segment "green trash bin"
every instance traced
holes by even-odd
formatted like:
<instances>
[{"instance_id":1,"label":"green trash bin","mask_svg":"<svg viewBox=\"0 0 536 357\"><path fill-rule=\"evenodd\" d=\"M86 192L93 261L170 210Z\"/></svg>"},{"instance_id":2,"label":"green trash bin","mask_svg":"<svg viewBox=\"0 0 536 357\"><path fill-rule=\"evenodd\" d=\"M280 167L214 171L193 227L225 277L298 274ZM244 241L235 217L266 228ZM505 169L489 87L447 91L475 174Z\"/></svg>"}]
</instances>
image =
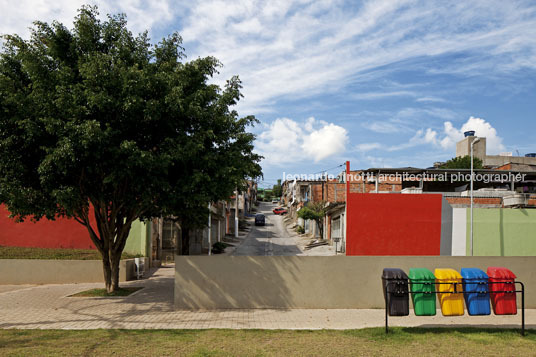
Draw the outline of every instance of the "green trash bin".
<instances>
[{"instance_id":1,"label":"green trash bin","mask_svg":"<svg viewBox=\"0 0 536 357\"><path fill-rule=\"evenodd\" d=\"M414 307L415 316L431 316L436 315L436 305L435 282L436 279L433 273L429 270L425 268L410 268L409 273L411 295Z\"/></svg>"}]
</instances>

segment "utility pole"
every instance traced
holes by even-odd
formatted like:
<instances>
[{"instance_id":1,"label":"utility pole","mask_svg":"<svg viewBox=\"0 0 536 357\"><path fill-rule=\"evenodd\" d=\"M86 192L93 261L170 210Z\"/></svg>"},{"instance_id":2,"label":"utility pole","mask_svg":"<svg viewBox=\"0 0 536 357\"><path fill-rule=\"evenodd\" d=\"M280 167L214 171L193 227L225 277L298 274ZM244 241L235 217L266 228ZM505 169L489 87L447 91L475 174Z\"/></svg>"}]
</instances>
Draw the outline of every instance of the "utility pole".
<instances>
[{"instance_id":1,"label":"utility pole","mask_svg":"<svg viewBox=\"0 0 536 357\"><path fill-rule=\"evenodd\" d=\"M208 220L208 246L209 244L208 253L209 257L211 254L211 217L211 203L209 203L208 206L209 211Z\"/></svg>"},{"instance_id":2,"label":"utility pole","mask_svg":"<svg viewBox=\"0 0 536 357\"><path fill-rule=\"evenodd\" d=\"M237 186L235 198L236 205L235 206L235 238L238 238L238 234L239 222L238 214L239 204L238 195L239 191Z\"/></svg>"},{"instance_id":3,"label":"utility pole","mask_svg":"<svg viewBox=\"0 0 536 357\"><path fill-rule=\"evenodd\" d=\"M350 191L349 177L350 173L350 162L346 160L345 175L346 201L345 208L344 221L344 226L342 230L341 231L342 235L343 235L341 243L341 252L345 252L345 248L347 237L347 233L348 231L347 226L348 218L347 220Z\"/></svg>"},{"instance_id":4,"label":"utility pole","mask_svg":"<svg viewBox=\"0 0 536 357\"><path fill-rule=\"evenodd\" d=\"M474 167L473 163L474 149L474 144L478 142L479 142L480 138L476 138L476 139L472 141L470 145L471 167L470 188L470 246L471 256L473 256L473 190L474 172L473 174Z\"/></svg>"}]
</instances>

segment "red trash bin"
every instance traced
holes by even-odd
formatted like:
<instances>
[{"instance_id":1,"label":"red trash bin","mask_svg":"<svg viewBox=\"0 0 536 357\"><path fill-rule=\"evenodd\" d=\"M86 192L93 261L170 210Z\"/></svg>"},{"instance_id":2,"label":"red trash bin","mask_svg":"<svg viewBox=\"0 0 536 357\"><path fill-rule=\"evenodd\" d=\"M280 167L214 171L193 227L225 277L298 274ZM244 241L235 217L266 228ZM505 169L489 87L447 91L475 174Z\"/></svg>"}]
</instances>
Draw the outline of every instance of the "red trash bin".
<instances>
[{"instance_id":1,"label":"red trash bin","mask_svg":"<svg viewBox=\"0 0 536 357\"><path fill-rule=\"evenodd\" d=\"M514 292L516 289L515 282L516 275L506 268L502 267L488 267L487 274L489 277L489 282L495 284L489 284L490 296L491 301L494 313L497 315L513 315L517 314L516 293ZM507 291L505 292L498 292L494 293L494 291Z\"/></svg>"}]
</instances>

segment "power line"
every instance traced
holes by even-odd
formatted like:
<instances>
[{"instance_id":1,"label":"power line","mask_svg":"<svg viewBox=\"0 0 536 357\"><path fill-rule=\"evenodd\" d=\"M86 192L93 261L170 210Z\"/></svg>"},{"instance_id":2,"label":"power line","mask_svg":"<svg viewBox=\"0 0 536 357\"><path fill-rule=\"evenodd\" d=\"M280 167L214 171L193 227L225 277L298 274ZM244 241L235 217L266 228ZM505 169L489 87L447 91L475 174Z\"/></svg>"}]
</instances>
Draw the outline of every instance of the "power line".
<instances>
[{"instance_id":1,"label":"power line","mask_svg":"<svg viewBox=\"0 0 536 357\"><path fill-rule=\"evenodd\" d=\"M334 169L345 166L345 163L342 164L334 167L333 167L329 169L326 169L318 172L312 173L315 174L322 173L333 170Z\"/></svg>"}]
</instances>

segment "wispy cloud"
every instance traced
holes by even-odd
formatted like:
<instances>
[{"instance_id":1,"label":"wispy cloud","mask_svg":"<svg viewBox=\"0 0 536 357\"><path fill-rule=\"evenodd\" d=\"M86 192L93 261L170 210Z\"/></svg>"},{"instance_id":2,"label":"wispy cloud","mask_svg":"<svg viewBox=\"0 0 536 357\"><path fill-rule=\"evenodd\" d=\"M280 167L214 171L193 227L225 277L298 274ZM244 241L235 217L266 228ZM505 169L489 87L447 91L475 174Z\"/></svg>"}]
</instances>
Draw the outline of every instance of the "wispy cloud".
<instances>
[{"instance_id":1,"label":"wispy cloud","mask_svg":"<svg viewBox=\"0 0 536 357\"><path fill-rule=\"evenodd\" d=\"M422 127L423 123L429 122L430 123L439 120L454 120L459 117L459 113L450 109L442 107L427 107L423 108L413 107L406 107L394 112L378 112L370 113L364 112L360 119L363 119L362 127L368 130L379 133L402 133L415 132L416 128ZM367 119L372 116L372 119Z\"/></svg>"},{"instance_id":2,"label":"wispy cloud","mask_svg":"<svg viewBox=\"0 0 536 357\"><path fill-rule=\"evenodd\" d=\"M492 69L495 75L529 68L536 69L536 8L532 2L476 1L451 3L420 1L368 1L360 6L352 6L347 2L336 0L315 1L303 0L281 0L265 2L253 0L225 1L219 0L195 1L178 4L169 0L156 0L149 2L133 0L93 1L100 6L101 13L127 12L131 29L135 32L165 28L169 31L177 30L182 34L190 57L214 55L225 65L216 81L222 83L233 74L239 74L243 80L245 98L239 108L259 112L271 112L278 98L306 98L319 93L335 92L373 71L403 63L430 73L452 73L472 76L486 74ZM0 3L0 12L4 15L0 28L1 33L27 33L27 27L35 19L50 21L54 19L70 24L78 8L87 1L82 0L47 2L43 0L20 0L16 6L4 1ZM381 91L357 90L356 99L365 100L391 96L414 96L418 102L439 102L434 96L422 95L403 90ZM455 61L436 63L428 59L454 54L464 54Z\"/></svg>"},{"instance_id":3,"label":"wispy cloud","mask_svg":"<svg viewBox=\"0 0 536 357\"><path fill-rule=\"evenodd\" d=\"M127 13L129 29L136 34L144 31L162 27L170 23L175 18L176 14L183 7L170 0L155 0L149 1L127 0L114 0L110 1L100 0L58 0L54 1L36 0L19 0L15 5L8 1L0 1L0 11L3 15L0 30L0 34L11 34L15 33L28 38L30 25L36 20L48 22L56 20L70 28L79 8L84 4L97 5L102 19L108 14Z\"/></svg>"},{"instance_id":4,"label":"wispy cloud","mask_svg":"<svg viewBox=\"0 0 536 357\"><path fill-rule=\"evenodd\" d=\"M407 91L393 91L391 92L370 92L358 93L351 96L351 98L359 100L371 100L382 99L390 97L415 97L419 95L415 92Z\"/></svg>"},{"instance_id":5,"label":"wispy cloud","mask_svg":"<svg viewBox=\"0 0 536 357\"><path fill-rule=\"evenodd\" d=\"M217 56L226 66L222 72L222 79L239 72L245 84L245 99L243 105L249 109L264 108L270 101L285 96L300 98L328 91L335 91L351 83L362 74L388 65L414 61L418 67L423 59L461 53L472 61L451 66L427 64L424 70L457 73L469 72L475 74L475 68L493 66L495 72L508 72L529 67L536 68L536 23L535 8L528 3L494 2L460 2L455 4L419 1L381 1L367 2L357 10L339 1L284 1L279 4L250 1L239 1L229 5L220 1L193 3L182 31L186 41L196 42L199 37L204 39L202 43L196 43L196 54ZM373 98L375 94L365 94L360 99Z\"/></svg>"},{"instance_id":6,"label":"wispy cloud","mask_svg":"<svg viewBox=\"0 0 536 357\"><path fill-rule=\"evenodd\" d=\"M418 98L417 97L416 102L428 102L445 103L446 101L446 100L442 98L436 97L430 96L432 97L424 97Z\"/></svg>"},{"instance_id":7,"label":"wispy cloud","mask_svg":"<svg viewBox=\"0 0 536 357\"><path fill-rule=\"evenodd\" d=\"M505 149L502 137L498 135L497 130L488 122L481 118L471 117L457 129L450 121L443 122L443 129L440 131L430 128L417 130L413 136L408 141L398 144L387 145L379 142L361 143L355 146L356 151L362 153L367 153L373 151L395 152L413 148L417 146L429 145L435 150L446 152L449 151L454 155L456 143L464 137L463 132L470 130L474 130L476 136L485 137L487 145L487 152L490 154L497 154Z\"/></svg>"}]
</instances>

